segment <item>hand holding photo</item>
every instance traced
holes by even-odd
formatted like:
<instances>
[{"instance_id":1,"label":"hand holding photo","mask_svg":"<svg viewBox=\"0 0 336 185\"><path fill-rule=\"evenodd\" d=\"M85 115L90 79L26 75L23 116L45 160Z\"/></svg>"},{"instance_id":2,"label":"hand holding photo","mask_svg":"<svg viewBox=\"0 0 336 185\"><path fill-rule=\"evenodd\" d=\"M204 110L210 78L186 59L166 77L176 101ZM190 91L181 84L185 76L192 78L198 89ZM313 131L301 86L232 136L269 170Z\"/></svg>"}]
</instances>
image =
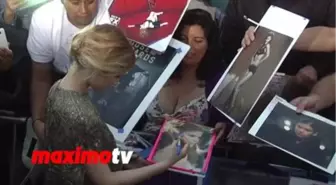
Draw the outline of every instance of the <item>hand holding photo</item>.
<instances>
[{"instance_id":1,"label":"hand holding photo","mask_svg":"<svg viewBox=\"0 0 336 185\"><path fill-rule=\"evenodd\" d=\"M149 161L156 162L163 161L167 159L171 149L176 147L176 152L177 156L181 155L182 148L187 147L187 151L186 156L177 162L170 170L195 176L204 176L207 170L207 167L211 157L211 154L216 137L216 136L211 133L211 128L198 124L188 123L175 119L169 119L171 120L166 120L162 127L159 135L148 159Z\"/></svg>"},{"instance_id":2,"label":"hand holding photo","mask_svg":"<svg viewBox=\"0 0 336 185\"><path fill-rule=\"evenodd\" d=\"M253 41L247 46L240 50L220 79L217 84L208 97L208 101L224 115L239 126L243 124L262 94L266 87L304 29L308 23L307 19L277 7L271 6L262 19L260 23L255 23L257 27ZM253 22L253 21L245 16L248 21Z\"/></svg>"},{"instance_id":3,"label":"hand holding photo","mask_svg":"<svg viewBox=\"0 0 336 185\"><path fill-rule=\"evenodd\" d=\"M250 134L277 148L314 166L331 174L335 172L336 153L335 152L335 133L336 123L318 115L310 112L304 111L299 115L296 111L297 108L276 95L263 112L249 131Z\"/></svg>"}]
</instances>

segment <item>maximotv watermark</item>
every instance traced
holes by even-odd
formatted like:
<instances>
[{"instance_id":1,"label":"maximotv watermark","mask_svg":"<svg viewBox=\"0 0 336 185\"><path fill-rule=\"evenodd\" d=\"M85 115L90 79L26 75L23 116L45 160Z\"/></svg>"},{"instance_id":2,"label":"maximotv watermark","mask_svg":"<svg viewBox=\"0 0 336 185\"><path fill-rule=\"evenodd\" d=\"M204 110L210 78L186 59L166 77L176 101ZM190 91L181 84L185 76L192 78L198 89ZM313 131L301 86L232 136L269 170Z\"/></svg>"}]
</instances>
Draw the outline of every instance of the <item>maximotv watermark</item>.
<instances>
[{"instance_id":1,"label":"maximotv watermark","mask_svg":"<svg viewBox=\"0 0 336 185\"><path fill-rule=\"evenodd\" d=\"M58 150L60 151L52 151L52 152L44 150L34 150L32 156L32 164L51 164L49 163L56 164L97 164L99 163L104 164L108 164L112 162L114 164L119 164L120 162L123 164L128 164L130 161L134 151L120 151L117 147L112 151L99 151L99 152L91 150L84 150L83 151L81 147L77 147L76 150L68 151Z\"/></svg>"}]
</instances>

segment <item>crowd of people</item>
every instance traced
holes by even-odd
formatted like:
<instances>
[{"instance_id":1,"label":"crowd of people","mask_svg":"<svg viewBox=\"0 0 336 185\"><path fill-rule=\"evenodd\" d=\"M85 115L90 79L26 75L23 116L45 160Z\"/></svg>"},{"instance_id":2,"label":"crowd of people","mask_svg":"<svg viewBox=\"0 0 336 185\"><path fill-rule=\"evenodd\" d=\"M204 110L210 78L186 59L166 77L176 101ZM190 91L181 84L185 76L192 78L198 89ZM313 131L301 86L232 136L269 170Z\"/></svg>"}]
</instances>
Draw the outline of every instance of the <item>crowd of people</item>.
<instances>
[{"instance_id":1,"label":"crowd of people","mask_svg":"<svg viewBox=\"0 0 336 185\"><path fill-rule=\"evenodd\" d=\"M5 29L6 33L13 29L28 33L28 37L20 43L14 43L8 35L9 49L0 48L0 95L15 94L18 78L23 84L21 90L8 104L14 104L19 106L10 106L0 102L0 109L15 109L12 111L27 112L31 117L34 130L39 142L40 147L51 150L69 149L81 146L88 150L113 150L116 144L113 136L90 101L88 94L90 88L97 90L117 84L121 76L131 69L136 62L132 47L121 30L109 24L108 4L110 0L51 0L22 13L19 9L23 4L20 0L1 0L0 23ZM245 15L258 22L271 4L309 18L310 22L278 71L295 77L296 81L310 89L310 93L288 101L297 106L299 112L305 109L335 120L334 104L335 100L335 0L327 0L316 2L312 0L260 0L256 1L230 0L226 10L221 13L206 2L191 0L190 9L186 11L173 37L191 46L189 52L148 108L144 116L144 123L141 129L149 143L153 142L164 118L170 117L182 119L199 124L204 124L214 128L219 140L223 140L230 130L233 124L207 102L206 98L241 47L248 47L254 40L254 27L243 18ZM170 158L161 163L149 165L139 155L133 156L134 165L50 165L46 168L44 183L49 185L82 184L89 182L102 185L121 184L163 184L171 179L176 179L177 184L182 181L186 184L195 185L196 181L190 178L180 181L186 177L179 174L166 172L168 168L186 155L186 145L180 156L173 150ZM139 144L134 132L126 141L130 147L138 147ZM27 55L17 58L24 50L17 50L17 45L26 45Z\"/></svg>"}]
</instances>

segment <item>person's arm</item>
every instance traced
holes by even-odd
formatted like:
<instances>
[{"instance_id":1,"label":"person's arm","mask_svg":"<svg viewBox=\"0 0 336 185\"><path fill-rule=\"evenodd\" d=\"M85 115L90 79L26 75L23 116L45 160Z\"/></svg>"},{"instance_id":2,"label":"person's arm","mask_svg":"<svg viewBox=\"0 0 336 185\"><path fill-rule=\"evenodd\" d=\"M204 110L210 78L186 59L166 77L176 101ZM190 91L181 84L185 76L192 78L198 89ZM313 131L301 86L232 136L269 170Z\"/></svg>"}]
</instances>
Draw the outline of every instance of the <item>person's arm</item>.
<instances>
[{"instance_id":1,"label":"person's arm","mask_svg":"<svg viewBox=\"0 0 336 185\"><path fill-rule=\"evenodd\" d=\"M33 61L32 68L31 94L31 107L33 123L33 127L36 134L39 139L42 139L44 134L44 121L45 105L48 94L49 91L52 84L52 74L51 65L48 63L41 63Z\"/></svg>"},{"instance_id":2,"label":"person's arm","mask_svg":"<svg viewBox=\"0 0 336 185\"><path fill-rule=\"evenodd\" d=\"M305 29L294 46L294 49L311 52L334 52L335 50L335 0L326 0L322 3L325 8L325 12L321 12L318 16L323 19L323 24L318 26Z\"/></svg>"},{"instance_id":3,"label":"person's arm","mask_svg":"<svg viewBox=\"0 0 336 185\"><path fill-rule=\"evenodd\" d=\"M209 102L208 103L208 121L207 126L214 128L214 129L217 133L217 138L220 139L227 136L231 130L233 125L231 121L226 117L215 107ZM214 77L206 81L205 90L206 97L208 97L215 86L221 77L222 76L222 72L224 71L226 66L224 67L223 67L221 71L220 71L214 75Z\"/></svg>"},{"instance_id":4,"label":"person's arm","mask_svg":"<svg viewBox=\"0 0 336 185\"><path fill-rule=\"evenodd\" d=\"M17 21L17 17L15 12L18 7L22 4L20 0L2 0L0 6L0 22L11 25L15 25Z\"/></svg>"},{"instance_id":5,"label":"person's arm","mask_svg":"<svg viewBox=\"0 0 336 185\"><path fill-rule=\"evenodd\" d=\"M336 77L335 72L334 74L327 76L320 80L313 88L309 96L318 95L320 99L319 100L316 106L318 110L321 110L330 106L335 103L335 89Z\"/></svg>"},{"instance_id":6,"label":"person's arm","mask_svg":"<svg viewBox=\"0 0 336 185\"><path fill-rule=\"evenodd\" d=\"M85 165L89 177L95 184L104 185L129 185L138 184L152 177L160 174L166 171L172 165L181 159L186 156L188 145L185 145L179 157L176 153L176 148L172 148L171 155L164 161L160 162L147 166L135 169L119 171L111 171L108 165L100 163L96 164L89 164ZM90 115L89 120L87 119L82 123L78 123L78 129L75 131L79 137L75 137L76 143L84 147L85 150L90 150L97 151L106 150L109 146L111 151L115 142L113 138L109 133L110 132L103 121L97 116ZM81 138L80 136L84 136Z\"/></svg>"},{"instance_id":7,"label":"person's arm","mask_svg":"<svg viewBox=\"0 0 336 185\"><path fill-rule=\"evenodd\" d=\"M17 18L15 12L6 8L3 13L2 15L1 13L3 20L6 24L15 25L15 23Z\"/></svg>"},{"instance_id":8,"label":"person's arm","mask_svg":"<svg viewBox=\"0 0 336 185\"><path fill-rule=\"evenodd\" d=\"M31 57L33 61L32 67L31 98L33 126L35 132L39 139L43 139L44 122L44 110L47 96L50 88L52 84L52 80L51 61L53 60L52 47L51 48L52 41L50 37L51 30L50 30L52 22L49 20L44 18L44 12L39 9L34 12L29 30L29 34L27 42L27 48Z\"/></svg>"},{"instance_id":9,"label":"person's arm","mask_svg":"<svg viewBox=\"0 0 336 185\"><path fill-rule=\"evenodd\" d=\"M309 52L331 52L335 51L335 31L336 31L334 27L330 27L318 26L317 27L313 27L305 29L297 41L294 46L294 49Z\"/></svg>"}]
</instances>

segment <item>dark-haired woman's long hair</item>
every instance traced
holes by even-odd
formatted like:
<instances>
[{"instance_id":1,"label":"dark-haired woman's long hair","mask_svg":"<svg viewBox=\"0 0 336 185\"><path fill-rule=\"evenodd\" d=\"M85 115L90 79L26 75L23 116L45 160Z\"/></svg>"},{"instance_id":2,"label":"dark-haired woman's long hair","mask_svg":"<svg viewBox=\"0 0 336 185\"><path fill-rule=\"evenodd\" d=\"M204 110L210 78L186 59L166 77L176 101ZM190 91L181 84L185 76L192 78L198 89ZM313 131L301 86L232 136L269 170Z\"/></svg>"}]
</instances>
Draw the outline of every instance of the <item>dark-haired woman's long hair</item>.
<instances>
[{"instance_id":1,"label":"dark-haired woman's long hair","mask_svg":"<svg viewBox=\"0 0 336 185\"><path fill-rule=\"evenodd\" d=\"M204 10L200 9L195 9L191 10L188 10L183 17L173 37L178 40L182 40L182 32L185 27L190 26L196 25L201 26L203 30L208 43L208 47L206 52L199 65L196 71L196 78L201 81L210 79L214 73L216 73L219 69L223 68L224 64L221 54L221 49L219 39L219 31L210 13ZM181 63L174 72L171 78L180 78L182 75Z\"/></svg>"}]
</instances>

